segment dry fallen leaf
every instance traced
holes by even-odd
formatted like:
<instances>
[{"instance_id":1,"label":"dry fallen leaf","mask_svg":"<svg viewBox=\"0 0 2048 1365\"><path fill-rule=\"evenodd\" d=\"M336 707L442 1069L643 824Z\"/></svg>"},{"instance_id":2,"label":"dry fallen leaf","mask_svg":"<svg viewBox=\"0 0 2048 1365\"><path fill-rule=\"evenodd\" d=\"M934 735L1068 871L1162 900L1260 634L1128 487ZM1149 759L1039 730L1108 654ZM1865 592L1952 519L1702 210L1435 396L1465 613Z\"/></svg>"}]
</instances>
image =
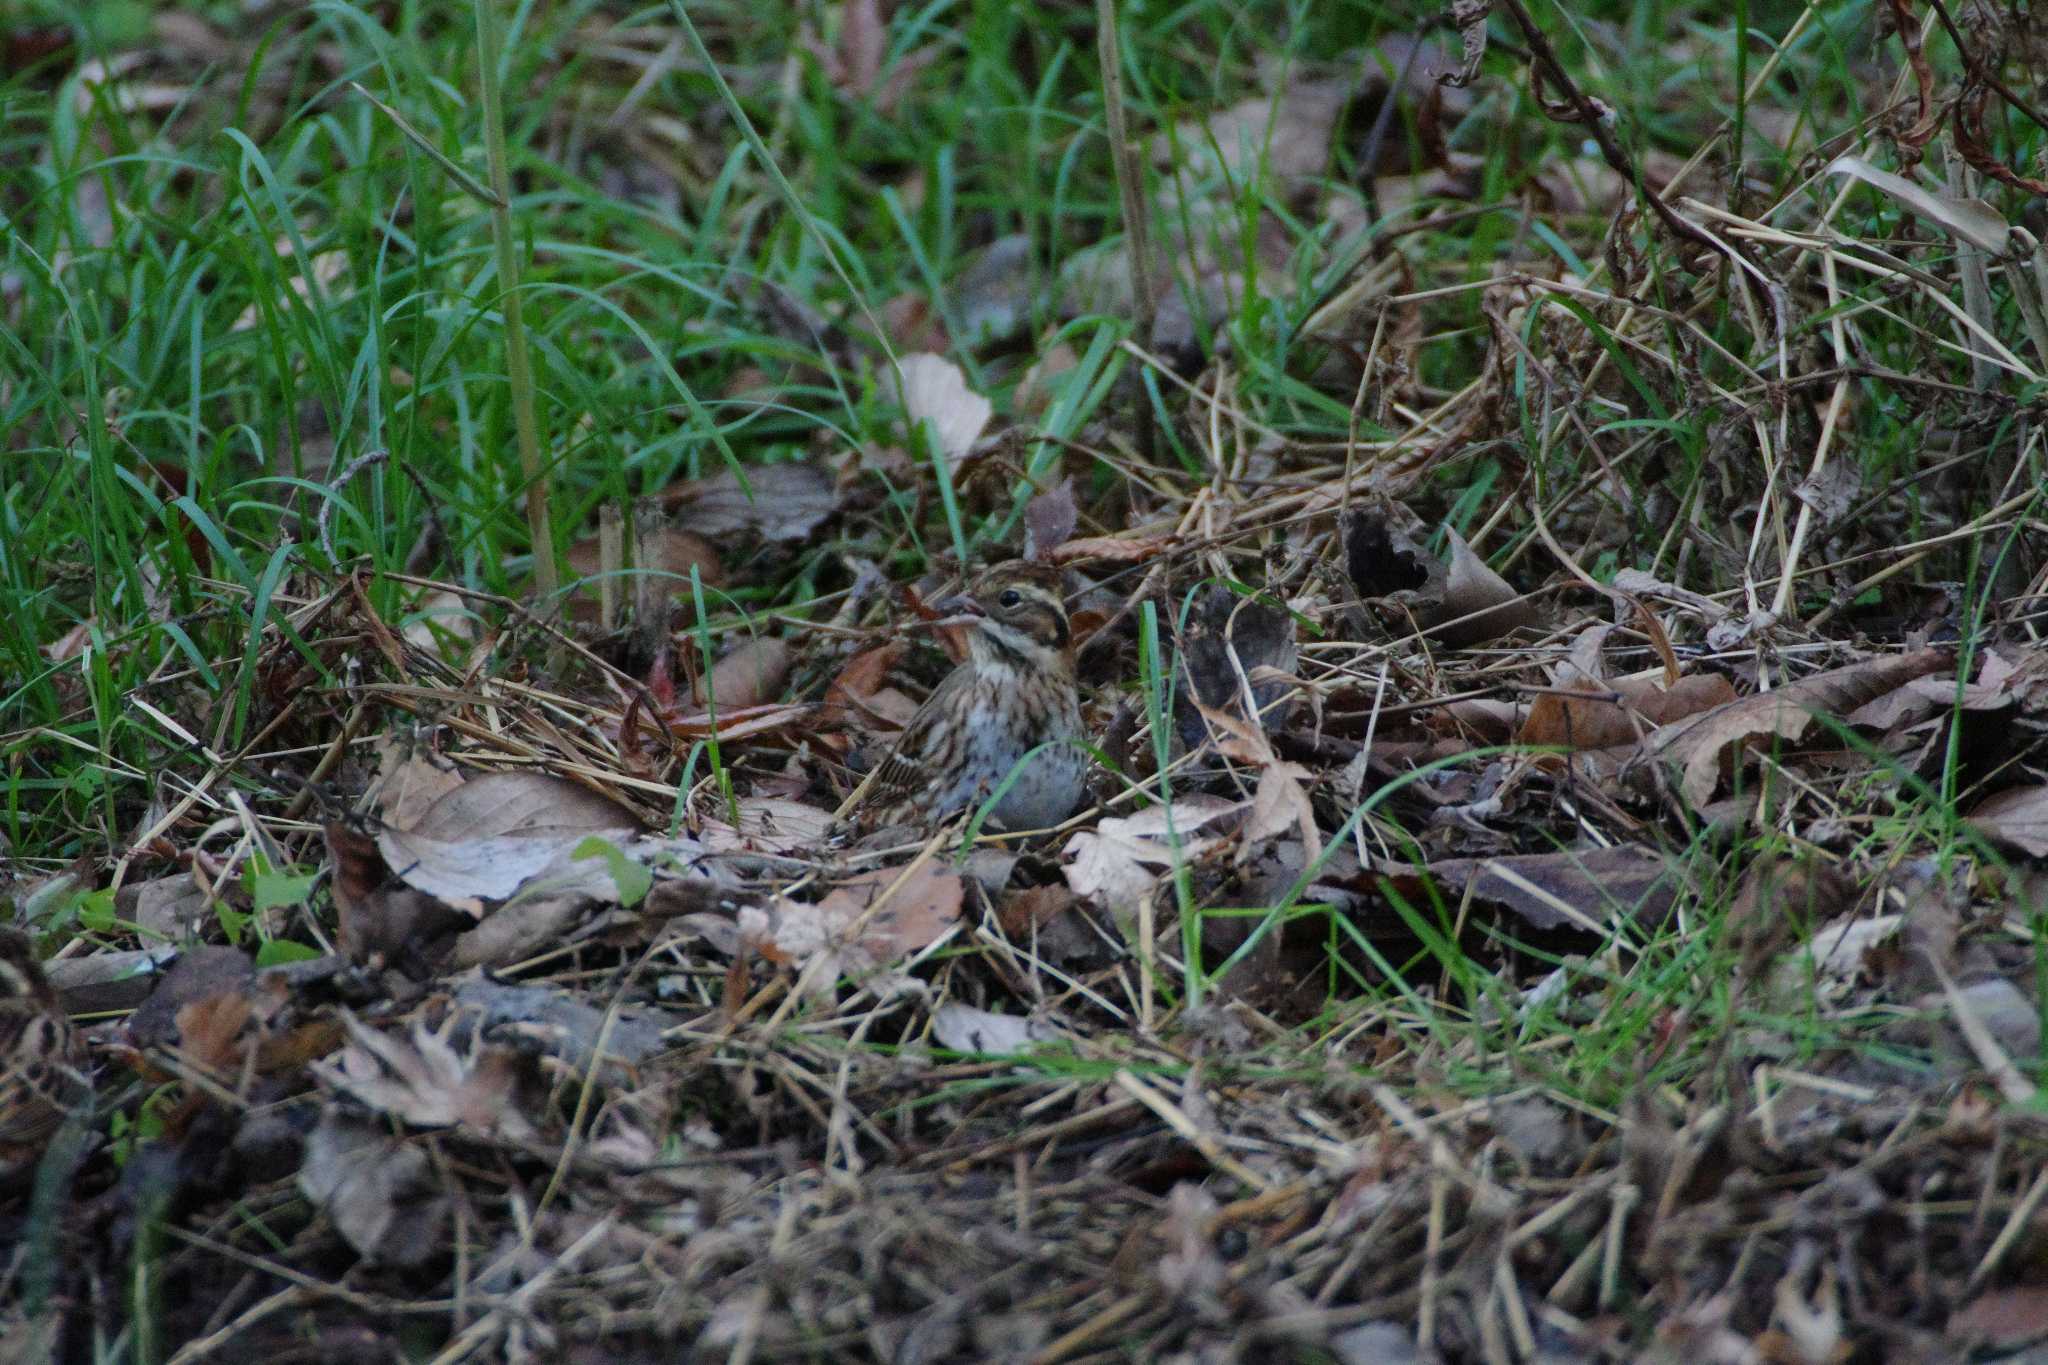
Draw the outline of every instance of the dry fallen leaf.
<instances>
[{"instance_id":1,"label":"dry fallen leaf","mask_svg":"<svg viewBox=\"0 0 2048 1365\"><path fill-rule=\"evenodd\" d=\"M1056 1027L1032 1017L1000 1014L949 1001L941 1005L932 1013L932 1034L940 1046L956 1051L994 1056L1010 1056L1025 1052L1040 1044L1057 1040L1060 1035Z\"/></svg>"},{"instance_id":2,"label":"dry fallen leaf","mask_svg":"<svg viewBox=\"0 0 2048 1365\"><path fill-rule=\"evenodd\" d=\"M792 655L788 642L776 637L760 637L743 642L729 651L714 664L709 675L710 696L720 711L758 706L766 703L781 693L791 668ZM700 678L695 694L699 705L703 703L706 690L704 680Z\"/></svg>"},{"instance_id":3,"label":"dry fallen leaf","mask_svg":"<svg viewBox=\"0 0 2048 1365\"><path fill-rule=\"evenodd\" d=\"M1053 563L1063 565L1092 561L1114 563L1140 563L1153 559L1174 547L1178 538L1170 536L1121 535L1077 538L1065 541L1056 547L1049 556Z\"/></svg>"},{"instance_id":4,"label":"dry fallen leaf","mask_svg":"<svg viewBox=\"0 0 2048 1365\"><path fill-rule=\"evenodd\" d=\"M350 1012L343 1015L350 1042L337 1061L316 1062L311 1069L324 1083L370 1108L417 1128L461 1127L481 1136L501 1136L522 1142L536 1135L532 1124L517 1106L518 1057L508 1049L475 1043L465 1056L448 1042L449 1025L435 1032L416 1022L407 1038L387 1035L362 1025Z\"/></svg>"},{"instance_id":5,"label":"dry fallen leaf","mask_svg":"<svg viewBox=\"0 0 2048 1365\"><path fill-rule=\"evenodd\" d=\"M913 866L875 869L841 883L814 905L779 896L766 907L742 909L738 917L736 942L772 961L803 969L822 968L815 974L827 980L866 973L920 951L958 923L966 888L959 877L928 861Z\"/></svg>"},{"instance_id":6,"label":"dry fallen leaf","mask_svg":"<svg viewBox=\"0 0 2048 1365\"><path fill-rule=\"evenodd\" d=\"M1954 651L1932 647L1901 656L1871 659L1810 677L1727 704L1686 721L1658 730L1643 741L1640 752L1654 763L1679 769L1679 794L1696 809L1705 805L1737 764L1736 753L1754 741L1773 737L1792 744L1802 740L1819 715L1843 718L1875 698L1905 685L1910 680L1953 665Z\"/></svg>"},{"instance_id":7,"label":"dry fallen leaf","mask_svg":"<svg viewBox=\"0 0 2048 1365\"><path fill-rule=\"evenodd\" d=\"M2048 786L2035 785L2008 789L1980 802L1967 817L1967 823L1983 831L1997 842L2018 849L2033 858L2048 858Z\"/></svg>"},{"instance_id":8,"label":"dry fallen leaf","mask_svg":"<svg viewBox=\"0 0 2048 1365\"><path fill-rule=\"evenodd\" d=\"M1588 850L1480 858L1439 860L1424 867L1391 872L1387 880L1412 901L1424 893L1423 879L1439 884L1443 898L1454 904L1468 892L1475 900L1504 906L1538 929L1574 928L1599 931L1617 913L1632 911L1644 924L1654 925L1666 918L1682 886L1682 873L1667 857L1647 847L1622 845Z\"/></svg>"},{"instance_id":9,"label":"dry fallen leaf","mask_svg":"<svg viewBox=\"0 0 2048 1365\"><path fill-rule=\"evenodd\" d=\"M712 851L787 852L819 848L834 825L829 811L817 806L783 798L755 796L738 800L739 823L737 828L722 818L705 819L700 832L705 848ZM722 805L716 815L725 814Z\"/></svg>"},{"instance_id":10,"label":"dry fallen leaf","mask_svg":"<svg viewBox=\"0 0 2048 1365\"><path fill-rule=\"evenodd\" d=\"M439 1193L424 1149L328 1105L307 1141L297 1178L299 1187L328 1217L344 1240L367 1261L411 1270L442 1254L449 1205L448 1195Z\"/></svg>"},{"instance_id":11,"label":"dry fallen leaf","mask_svg":"<svg viewBox=\"0 0 2048 1365\"><path fill-rule=\"evenodd\" d=\"M959 366L939 355L923 352L903 356L899 363L901 375L901 400L907 422L913 429L922 421L931 422L933 447L949 464L957 464L969 453L994 413L991 401L972 390Z\"/></svg>"},{"instance_id":12,"label":"dry fallen leaf","mask_svg":"<svg viewBox=\"0 0 2048 1365\"><path fill-rule=\"evenodd\" d=\"M1721 674L1697 674L1681 679L1677 685L1665 688L1660 674L1619 680L1607 688L1591 683L1573 690L1587 693L1583 697L1548 692L1535 698L1514 742L1525 745L1579 749L1599 749L1637 742L1649 731L1735 700L1733 685Z\"/></svg>"},{"instance_id":13,"label":"dry fallen leaf","mask_svg":"<svg viewBox=\"0 0 2048 1365\"><path fill-rule=\"evenodd\" d=\"M673 511L677 527L715 541L738 532L751 532L773 542L805 541L840 506L831 475L819 467L795 462L747 466L743 486L740 476L728 468L701 479L673 483L660 494L663 505Z\"/></svg>"},{"instance_id":14,"label":"dry fallen leaf","mask_svg":"<svg viewBox=\"0 0 2048 1365\"><path fill-rule=\"evenodd\" d=\"M1079 831L1070 837L1062 853L1067 883L1077 896L1096 899L1118 917L1135 911L1176 856L1174 837L1179 839L1179 857L1195 860L1220 842L1221 836L1194 833L1225 816L1244 810L1244 803L1206 795L1193 795L1176 800L1170 808L1154 806L1130 817L1102 819L1094 830Z\"/></svg>"},{"instance_id":15,"label":"dry fallen leaf","mask_svg":"<svg viewBox=\"0 0 2048 1365\"><path fill-rule=\"evenodd\" d=\"M1070 539L1078 521L1078 510L1075 503L1072 481L1071 477L1032 498L1024 509L1026 532L1023 557L1036 560L1054 559L1057 549Z\"/></svg>"}]
</instances>

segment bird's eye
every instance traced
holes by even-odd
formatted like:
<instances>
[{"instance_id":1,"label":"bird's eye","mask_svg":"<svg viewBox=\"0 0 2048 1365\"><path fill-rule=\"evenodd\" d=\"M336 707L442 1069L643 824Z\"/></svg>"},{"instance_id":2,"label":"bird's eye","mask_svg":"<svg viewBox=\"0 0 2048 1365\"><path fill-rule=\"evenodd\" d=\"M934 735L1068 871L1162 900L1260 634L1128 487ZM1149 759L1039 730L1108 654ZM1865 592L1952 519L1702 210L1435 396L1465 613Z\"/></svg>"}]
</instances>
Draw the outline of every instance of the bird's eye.
<instances>
[{"instance_id":1,"label":"bird's eye","mask_svg":"<svg viewBox=\"0 0 2048 1365\"><path fill-rule=\"evenodd\" d=\"M1015 589L1004 590L998 600L1000 605L1005 608L1014 608L1022 602L1022 595Z\"/></svg>"}]
</instances>

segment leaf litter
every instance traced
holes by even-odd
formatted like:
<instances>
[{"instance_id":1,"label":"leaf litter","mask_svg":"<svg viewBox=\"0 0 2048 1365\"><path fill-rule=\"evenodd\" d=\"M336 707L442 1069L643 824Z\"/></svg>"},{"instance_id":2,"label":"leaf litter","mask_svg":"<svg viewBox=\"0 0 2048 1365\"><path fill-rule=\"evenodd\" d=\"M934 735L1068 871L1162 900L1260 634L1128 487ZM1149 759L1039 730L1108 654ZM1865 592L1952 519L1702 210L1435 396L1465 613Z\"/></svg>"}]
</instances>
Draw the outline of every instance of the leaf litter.
<instances>
[{"instance_id":1,"label":"leaf litter","mask_svg":"<svg viewBox=\"0 0 2048 1365\"><path fill-rule=\"evenodd\" d=\"M1844 153L1822 167L1850 204L1891 203L1936 240L1645 164L1590 158L1532 168L1515 212L1583 252L1568 271L1518 237L1477 292L1436 289L1401 220L1467 213L1476 182L1453 134L1478 95L1516 95L1480 7L1457 6L1464 61L1404 38L1325 69L1261 73L1261 92L1163 128L1145 146L1185 199L1139 269L1169 302L1112 366L1085 374L1075 319L1133 312L1133 253L1114 233L1064 255L1041 290L1030 235L983 236L960 264L954 316L912 294L889 365L864 331L765 281L757 301L799 352L784 401L865 366L888 417L860 450L738 441L761 459L671 480L643 566L706 588L712 607L667 583L647 656L572 605L569 624L455 584L408 583L413 611L465 622L458 659L350 580L296 572L248 664L295 748L262 772L206 752L192 802L63 876L7 879L17 918L85 926L48 973L66 1009L133 1011L93 1030L104 1124L46 1162L55 1196L0 1189L0 1226L63 1243L57 1314L79 1353L154 1218L172 1233L155 1273L209 1311L162 1314L182 1359L353 1332L380 1359L426 1322L460 1355L931 1360L1104 1358L1128 1341L1161 1359L1716 1360L1958 1359L2042 1342L2039 932L2048 896L2039 522L2024 500L1934 478L1910 498L1849 466L1857 404L1907 404L1960 442L2005 420L2048 364L2038 279L2001 267L2002 314L1954 251L2007 252L2019 231L1997 203ZM963 566L939 560L898 599L881 585L958 513L1066 572L1104 766L1072 825L1046 835L867 846L830 813L956 655L916 623ZM800 39L836 99L886 115L945 54L883 3L846 3ZM1916 45L1898 54L1924 98L1896 146L1924 146L1944 116L1975 173L2023 188L1981 137L1985 72L1964 62L1954 101ZM1520 29L1539 107L1598 145L1604 124ZM1264 364L1346 415L1333 430L1260 408L1248 380ZM2039 444L1967 451L2011 488L2039 482ZM1190 459L1145 461L1124 428L1142 401ZM1303 325L1269 356L1230 321L1266 309ZM287 281L301 299L359 275L328 250ZM1963 592L1968 538L1996 535L2011 563ZM1905 319L1912 352L1880 363L1864 311ZM589 18L600 61L626 60L649 35ZM0 1266L0 1327L26 1320L20 1261ZM294 651L348 663L342 687L311 690ZM41 646L59 664L94 647L84 625ZM596 540L570 552L578 576L605 572ZM303 889L275 890L280 864L318 870Z\"/></svg>"}]
</instances>

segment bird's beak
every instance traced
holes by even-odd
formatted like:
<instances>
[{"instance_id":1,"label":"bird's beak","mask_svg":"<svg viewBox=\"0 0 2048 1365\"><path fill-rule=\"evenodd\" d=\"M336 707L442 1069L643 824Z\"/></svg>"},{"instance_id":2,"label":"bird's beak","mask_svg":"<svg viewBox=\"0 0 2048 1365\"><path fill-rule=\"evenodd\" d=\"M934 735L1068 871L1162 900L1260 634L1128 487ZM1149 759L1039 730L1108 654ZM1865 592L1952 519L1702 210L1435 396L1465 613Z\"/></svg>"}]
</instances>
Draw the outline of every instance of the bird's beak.
<instances>
[{"instance_id":1,"label":"bird's beak","mask_svg":"<svg viewBox=\"0 0 2048 1365\"><path fill-rule=\"evenodd\" d=\"M930 624L937 626L972 625L986 619L986 612L972 597L964 594L956 594L931 603L933 609L940 614L940 618Z\"/></svg>"}]
</instances>

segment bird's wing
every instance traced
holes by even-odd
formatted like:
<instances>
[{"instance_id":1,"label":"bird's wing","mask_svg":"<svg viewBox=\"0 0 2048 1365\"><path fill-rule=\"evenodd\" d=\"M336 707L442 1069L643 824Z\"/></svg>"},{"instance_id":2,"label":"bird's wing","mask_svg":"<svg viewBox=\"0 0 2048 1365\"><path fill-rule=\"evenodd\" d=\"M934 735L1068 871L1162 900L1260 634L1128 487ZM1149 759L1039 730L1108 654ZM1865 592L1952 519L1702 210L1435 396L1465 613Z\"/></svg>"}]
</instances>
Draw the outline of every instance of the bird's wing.
<instances>
[{"instance_id":1,"label":"bird's wing","mask_svg":"<svg viewBox=\"0 0 2048 1365\"><path fill-rule=\"evenodd\" d=\"M940 717L956 708L951 698L971 684L973 669L962 666L947 676L926 700L903 729L888 755L878 764L864 785L865 792L859 803L862 808L881 811L926 794L936 775L932 771L932 752Z\"/></svg>"}]
</instances>

